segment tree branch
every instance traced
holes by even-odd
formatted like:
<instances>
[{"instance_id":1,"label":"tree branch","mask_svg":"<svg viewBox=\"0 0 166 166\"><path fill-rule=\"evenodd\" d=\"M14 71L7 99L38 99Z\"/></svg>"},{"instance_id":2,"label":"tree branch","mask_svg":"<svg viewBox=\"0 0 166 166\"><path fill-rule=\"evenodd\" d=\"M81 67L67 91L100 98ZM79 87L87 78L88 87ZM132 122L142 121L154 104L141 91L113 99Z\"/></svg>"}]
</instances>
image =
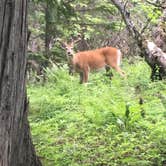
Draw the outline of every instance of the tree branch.
<instances>
[{"instance_id":1,"label":"tree branch","mask_svg":"<svg viewBox=\"0 0 166 166\"><path fill-rule=\"evenodd\" d=\"M143 56L145 57L145 61L148 63L151 68L152 72L151 75L151 79L153 80L157 78L157 71L159 71L159 79L163 79L166 75L166 54L152 42L146 41L141 33L140 34L133 23L130 18L130 14L129 16L127 11L126 13L125 6L126 5L122 4L119 0L111 0L112 2L117 8L120 12L125 23L127 27L127 28L133 37L141 51ZM148 25L148 22L147 24L147 25L141 30L142 34Z\"/></svg>"},{"instance_id":2,"label":"tree branch","mask_svg":"<svg viewBox=\"0 0 166 166\"><path fill-rule=\"evenodd\" d=\"M141 37L141 35L134 25L130 18L130 12L129 12L125 9L125 5L124 5L118 1L116 0L111 0L113 4L117 7L121 14L124 21L126 25L128 30L135 39L137 39Z\"/></svg>"},{"instance_id":3,"label":"tree branch","mask_svg":"<svg viewBox=\"0 0 166 166\"><path fill-rule=\"evenodd\" d=\"M156 0L156 2L152 2L148 0L144 0L149 4L152 5L158 8L165 9L166 9L166 3L164 4L165 3L160 3L158 2L160 1Z\"/></svg>"},{"instance_id":4,"label":"tree branch","mask_svg":"<svg viewBox=\"0 0 166 166\"><path fill-rule=\"evenodd\" d=\"M152 19L153 18L149 18L147 21L147 22L143 28L142 29L140 33L141 34L143 34L147 28Z\"/></svg>"}]
</instances>

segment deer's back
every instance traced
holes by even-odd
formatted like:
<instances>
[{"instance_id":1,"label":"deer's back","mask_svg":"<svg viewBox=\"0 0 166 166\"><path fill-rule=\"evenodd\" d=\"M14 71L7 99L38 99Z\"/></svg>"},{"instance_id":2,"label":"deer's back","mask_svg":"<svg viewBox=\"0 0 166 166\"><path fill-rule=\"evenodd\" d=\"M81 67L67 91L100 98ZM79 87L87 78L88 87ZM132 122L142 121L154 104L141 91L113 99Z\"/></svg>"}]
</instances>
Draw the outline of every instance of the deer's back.
<instances>
[{"instance_id":1,"label":"deer's back","mask_svg":"<svg viewBox=\"0 0 166 166\"><path fill-rule=\"evenodd\" d=\"M106 48L95 49L97 50L84 51L76 53L73 59L73 63L79 67L79 68L83 68L88 67L91 69L96 69L104 67L107 63L109 61L114 61L116 60L117 50L116 48L110 47L104 47Z\"/></svg>"}]
</instances>

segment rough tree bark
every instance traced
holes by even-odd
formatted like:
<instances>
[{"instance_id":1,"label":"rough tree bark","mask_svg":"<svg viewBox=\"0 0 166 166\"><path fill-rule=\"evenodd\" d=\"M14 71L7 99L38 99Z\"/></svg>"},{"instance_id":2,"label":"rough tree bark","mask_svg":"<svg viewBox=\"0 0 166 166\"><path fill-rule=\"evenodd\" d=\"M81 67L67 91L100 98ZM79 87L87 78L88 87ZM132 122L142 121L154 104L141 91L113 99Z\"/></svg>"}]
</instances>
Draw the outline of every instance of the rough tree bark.
<instances>
[{"instance_id":1,"label":"rough tree bark","mask_svg":"<svg viewBox=\"0 0 166 166\"><path fill-rule=\"evenodd\" d=\"M26 95L25 79L26 61L27 32L27 0L1 0L0 3L0 166L41 166L40 160L36 157L33 144L32 144L30 132L29 125L27 118L28 110L28 103Z\"/></svg>"},{"instance_id":2,"label":"rough tree bark","mask_svg":"<svg viewBox=\"0 0 166 166\"><path fill-rule=\"evenodd\" d=\"M163 79L166 75L166 54L160 49L156 46L153 46L153 50L151 49L149 49L151 44L149 46L149 42L147 42L145 38L144 39L142 32L141 34L137 28L136 28L134 24L130 18L130 13L125 9L125 5L123 4L118 0L111 0L111 1L117 8L120 12L128 30L133 37L141 51L143 56L145 57L145 61L147 62L151 69L152 70L151 75L151 80L159 79Z\"/></svg>"},{"instance_id":3,"label":"rough tree bark","mask_svg":"<svg viewBox=\"0 0 166 166\"><path fill-rule=\"evenodd\" d=\"M46 1L45 14L45 56L46 60L44 66L45 67L49 66L48 65L48 61L50 58L51 51L50 53L52 39L53 37L53 32L57 31L56 30L53 21L54 23L53 16L51 16L55 13L55 9L53 7L53 3L50 1Z\"/></svg>"},{"instance_id":4,"label":"rough tree bark","mask_svg":"<svg viewBox=\"0 0 166 166\"><path fill-rule=\"evenodd\" d=\"M161 9L161 11L163 14L160 18L159 23L154 29L152 33L153 40L155 41L155 44L165 52L166 52L166 2L165 2L161 5L163 5Z\"/></svg>"},{"instance_id":5,"label":"rough tree bark","mask_svg":"<svg viewBox=\"0 0 166 166\"><path fill-rule=\"evenodd\" d=\"M46 1L45 16L46 25L45 26L45 54L47 55L45 55L47 59L49 59L50 53L50 49L49 45L50 47L51 37L51 33L50 35L51 28L51 24L49 20L50 20L50 16L49 11L50 13L49 8L49 3L50 2Z\"/></svg>"}]
</instances>

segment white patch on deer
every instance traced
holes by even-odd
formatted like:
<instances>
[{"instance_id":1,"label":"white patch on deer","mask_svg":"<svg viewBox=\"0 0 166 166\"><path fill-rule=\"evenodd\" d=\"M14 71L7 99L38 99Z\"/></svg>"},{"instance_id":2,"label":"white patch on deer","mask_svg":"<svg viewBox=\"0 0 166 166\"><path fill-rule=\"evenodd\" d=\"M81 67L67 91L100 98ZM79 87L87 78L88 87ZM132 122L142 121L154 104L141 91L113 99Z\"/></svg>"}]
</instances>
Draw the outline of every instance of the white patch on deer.
<instances>
[{"instance_id":1,"label":"white patch on deer","mask_svg":"<svg viewBox=\"0 0 166 166\"><path fill-rule=\"evenodd\" d=\"M121 51L119 50L117 50L117 65L120 66L121 60Z\"/></svg>"}]
</instances>

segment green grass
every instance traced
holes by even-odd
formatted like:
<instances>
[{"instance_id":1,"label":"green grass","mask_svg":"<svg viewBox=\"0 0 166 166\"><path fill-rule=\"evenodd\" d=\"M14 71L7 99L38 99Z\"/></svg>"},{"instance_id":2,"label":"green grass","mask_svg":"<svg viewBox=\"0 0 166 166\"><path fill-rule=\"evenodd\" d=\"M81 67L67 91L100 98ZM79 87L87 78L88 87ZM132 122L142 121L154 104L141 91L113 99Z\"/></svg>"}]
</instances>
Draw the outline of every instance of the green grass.
<instances>
[{"instance_id":1,"label":"green grass","mask_svg":"<svg viewBox=\"0 0 166 166\"><path fill-rule=\"evenodd\" d=\"M90 74L90 79L88 84L84 85L80 85L78 75L74 76L69 76L67 70L54 68L47 70L48 81L44 86L32 84L28 86L28 95L30 99L30 113L29 117L33 139L37 153L40 157L44 166L162 166L166 158L166 81L151 82L149 79L150 75L149 67L141 60L129 65L126 62L123 68L128 75L127 79L123 79L115 72L111 81L105 76L103 72L95 73ZM141 106L139 103L141 97L144 102Z\"/></svg>"}]
</instances>

